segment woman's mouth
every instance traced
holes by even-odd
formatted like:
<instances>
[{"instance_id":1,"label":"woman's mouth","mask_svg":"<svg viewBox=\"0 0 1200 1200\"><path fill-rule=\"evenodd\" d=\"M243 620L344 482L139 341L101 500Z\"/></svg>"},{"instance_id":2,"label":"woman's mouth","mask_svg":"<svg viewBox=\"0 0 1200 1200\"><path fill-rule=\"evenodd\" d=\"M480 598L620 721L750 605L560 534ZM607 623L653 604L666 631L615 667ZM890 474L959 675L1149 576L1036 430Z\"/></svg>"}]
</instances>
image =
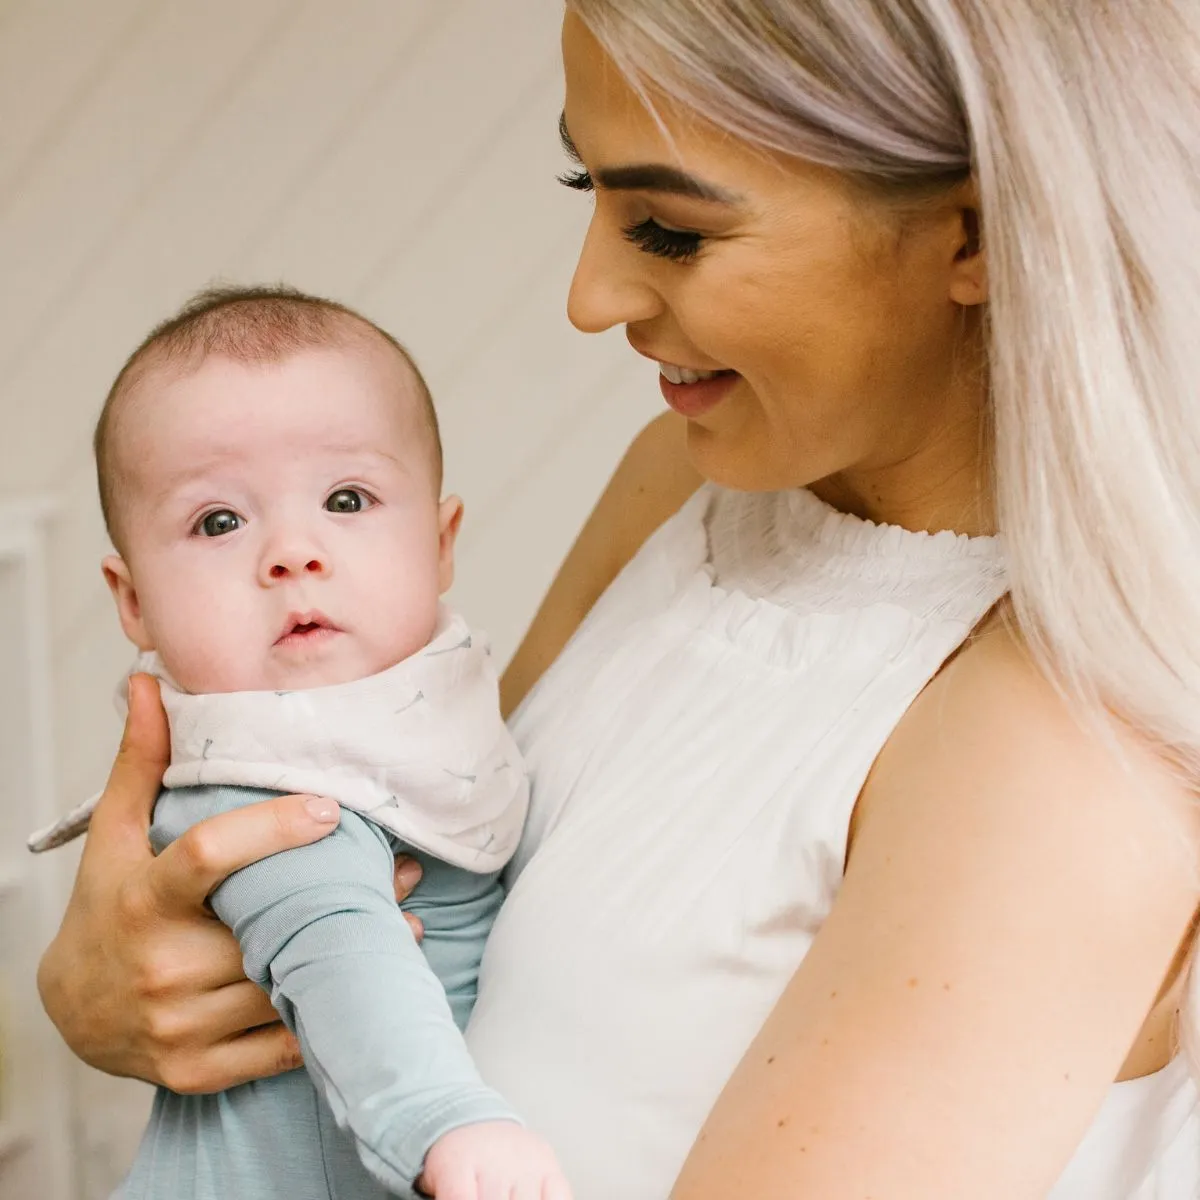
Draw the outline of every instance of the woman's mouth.
<instances>
[{"instance_id":1,"label":"woman's mouth","mask_svg":"<svg viewBox=\"0 0 1200 1200\"><path fill-rule=\"evenodd\" d=\"M688 418L696 418L710 411L726 397L734 384L740 377L736 371L730 370L709 371L694 369L675 364L659 362L660 386L665 400L671 408Z\"/></svg>"}]
</instances>

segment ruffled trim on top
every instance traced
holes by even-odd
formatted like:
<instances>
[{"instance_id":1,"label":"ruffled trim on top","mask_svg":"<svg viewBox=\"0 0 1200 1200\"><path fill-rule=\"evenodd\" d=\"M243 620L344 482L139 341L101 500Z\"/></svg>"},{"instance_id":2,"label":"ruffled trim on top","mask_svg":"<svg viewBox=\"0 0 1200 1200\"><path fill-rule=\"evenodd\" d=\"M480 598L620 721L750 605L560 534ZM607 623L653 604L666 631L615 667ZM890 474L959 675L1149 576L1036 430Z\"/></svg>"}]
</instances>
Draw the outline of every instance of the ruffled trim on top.
<instances>
[{"instance_id":1,"label":"ruffled trim on top","mask_svg":"<svg viewBox=\"0 0 1200 1200\"><path fill-rule=\"evenodd\" d=\"M948 531L933 533L911 531L895 525L882 525L838 511L807 490L748 494L711 488L705 522L713 581L727 591L739 592L803 614L845 612L882 604L898 607L921 619L978 620L980 602L1006 591L1003 540L999 537L973 537Z\"/></svg>"},{"instance_id":2,"label":"ruffled trim on top","mask_svg":"<svg viewBox=\"0 0 1200 1200\"><path fill-rule=\"evenodd\" d=\"M791 525L798 539L818 542L848 556L901 556L909 558L945 559L965 556L992 559L1003 554L1002 538L998 536L973 536L948 530L936 532L912 531L898 525L876 522L840 511L819 498L808 489L797 489L763 498L783 499L789 512Z\"/></svg>"}]
</instances>

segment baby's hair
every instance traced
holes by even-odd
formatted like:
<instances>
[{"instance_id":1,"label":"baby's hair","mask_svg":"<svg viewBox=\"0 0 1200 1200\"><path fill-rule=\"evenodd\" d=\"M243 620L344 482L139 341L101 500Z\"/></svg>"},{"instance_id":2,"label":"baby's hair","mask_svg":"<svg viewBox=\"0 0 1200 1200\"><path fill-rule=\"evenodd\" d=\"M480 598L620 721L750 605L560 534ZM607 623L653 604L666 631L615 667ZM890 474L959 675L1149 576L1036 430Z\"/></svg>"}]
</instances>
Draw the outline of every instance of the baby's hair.
<instances>
[{"instance_id":1,"label":"baby's hair","mask_svg":"<svg viewBox=\"0 0 1200 1200\"><path fill-rule=\"evenodd\" d=\"M115 416L123 401L153 370L196 370L208 357L217 356L250 365L277 363L302 350L340 345L352 340L381 340L400 356L415 385L424 431L428 435L436 486L441 488L442 444L430 389L410 354L392 335L346 305L282 286L218 286L199 292L174 316L158 324L127 359L108 392L93 436L101 508L109 537L118 548L117 490L112 448Z\"/></svg>"}]
</instances>

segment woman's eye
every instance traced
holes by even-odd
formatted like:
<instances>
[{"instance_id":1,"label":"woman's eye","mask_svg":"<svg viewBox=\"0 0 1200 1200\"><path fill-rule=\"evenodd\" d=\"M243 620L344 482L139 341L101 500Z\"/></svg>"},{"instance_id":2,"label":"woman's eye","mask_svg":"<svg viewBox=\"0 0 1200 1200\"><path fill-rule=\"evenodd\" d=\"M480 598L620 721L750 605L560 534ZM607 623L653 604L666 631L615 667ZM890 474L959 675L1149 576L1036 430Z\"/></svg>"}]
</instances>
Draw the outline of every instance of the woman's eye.
<instances>
[{"instance_id":1,"label":"woman's eye","mask_svg":"<svg viewBox=\"0 0 1200 1200\"><path fill-rule=\"evenodd\" d=\"M593 180L589 172L584 169L563 172L557 177L560 184L572 190L589 193L595 191Z\"/></svg>"},{"instance_id":2,"label":"woman's eye","mask_svg":"<svg viewBox=\"0 0 1200 1200\"><path fill-rule=\"evenodd\" d=\"M356 489L340 489L329 496L325 504L326 510L335 513L346 514L360 512L371 506L372 501L364 493Z\"/></svg>"},{"instance_id":3,"label":"woman's eye","mask_svg":"<svg viewBox=\"0 0 1200 1200\"><path fill-rule=\"evenodd\" d=\"M201 519L193 531L203 536L213 538L222 536L241 528L244 523L241 517L229 510L220 510L209 513Z\"/></svg>"},{"instance_id":4,"label":"woman's eye","mask_svg":"<svg viewBox=\"0 0 1200 1200\"><path fill-rule=\"evenodd\" d=\"M625 227L623 233L628 240L645 252L677 262L688 262L696 257L704 240L701 234L668 229L651 218L638 223Z\"/></svg>"}]
</instances>

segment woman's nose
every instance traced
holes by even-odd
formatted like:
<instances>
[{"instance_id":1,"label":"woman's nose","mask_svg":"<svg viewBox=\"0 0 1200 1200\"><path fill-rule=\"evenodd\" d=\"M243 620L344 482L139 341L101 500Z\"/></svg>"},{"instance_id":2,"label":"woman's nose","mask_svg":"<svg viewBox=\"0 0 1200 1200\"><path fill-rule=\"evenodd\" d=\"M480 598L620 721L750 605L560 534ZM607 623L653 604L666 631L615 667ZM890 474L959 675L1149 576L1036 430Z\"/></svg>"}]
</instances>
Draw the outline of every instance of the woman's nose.
<instances>
[{"instance_id":1,"label":"woman's nose","mask_svg":"<svg viewBox=\"0 0 1200 1200\"><path fill-rule=\"evenodd\" d=\"M639 270L639 265L633 255L640 253L616 234L607 230L597 214L589 227L570 288L567 307L569 320L581 332L598 333L618 325L646 321L659 315L663 307L662 299Z\"/></svg>"}]
</instances>

